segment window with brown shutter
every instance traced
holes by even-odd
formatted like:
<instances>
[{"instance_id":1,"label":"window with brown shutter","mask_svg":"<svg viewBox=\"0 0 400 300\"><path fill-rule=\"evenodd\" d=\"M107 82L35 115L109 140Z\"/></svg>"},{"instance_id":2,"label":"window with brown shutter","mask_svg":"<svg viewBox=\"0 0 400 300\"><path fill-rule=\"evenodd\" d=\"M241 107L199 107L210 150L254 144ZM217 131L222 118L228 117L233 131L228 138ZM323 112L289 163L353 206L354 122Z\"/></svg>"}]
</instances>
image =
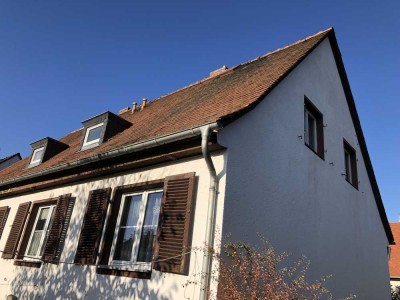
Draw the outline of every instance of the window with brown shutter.
<instances>
[{"instance_id":1,"label":"window with brown shutter","mask_svg":"<svg viewBox=\"0 0 400 300\"><path fill-rule=\"evenodd\" d=\"M162 206L157 248L156 251L154 269L164 272L168 272L187 275L188 271L190 254L189 252L191 244L192 214L194 191L195 172L175 176L167 177L165 181L163 202Z\"/></svg>"},{"instance_id":2,"label":"window with brown shutter","mask_svg":"<svg viewBox=\"0 0 400 300\"><path fill-rule=\"evenodd\" d=\"M7 206L3 206L5 207L0 207L0 239L1 237L3 232L8 216L10 208Z\"/></svg>"},{"instance_id":3,"label":"window with brown shutter","mask_svg":"<svg viewBox=\"0 0 400 300\"><path fill-rule=\"evenodd\" d=\"M150 273L152 266L152 262L158 258L164 261L154 264L154 268L161 271L182 274L187 274L190 255L184 254L190 250L191 240L191 220L193 203L194 173L189 173L176 176L168 177L164 180L159 180L118 187L113 198L110 215L104 237L102 252L97 272L102 274L142 278L150 278Z\"/></svg>"},{"instance_id":4,"label":"window with brown shutter","mask_svg":"<svg viewBox=\"0 0 400 300\"><path fill-rule=\"evenodd\" d=\"M2 258L6 259L10 259L14 258L25 222L31 203L27 202L19 205L18 209L9 234L5 247L3 251Z\"/></svg>"},{"instance_id":5,"label":"window with brown shutter","mask_svg":"<svg viewBox=\"0 0 400 300\"><path fill-rule=\"evenodd\" d=\"M67 194L59 197L55 210L53 218L44 250L42 258L44 260L52 263L56 263L59 261L61 252L61 247L64 243L65 235L69 222L73 207L73 201L71 201L71 194Z\"/></svg>"},{"instance_id":6,"label":"window with brown shutter","mask_svg":"<svg viewBox=\"0 0 400 300\"><path fill-rule=\"evenodd\" d=\"M15 265L34 267L40 267L42 260L53 263L57 263L61 252L64 240L62 233L66 231L69 223L69 216L67 211L73 209L71 198L71 194L66 194L57 198L35 201L33 204L27 223L25 231L21 240L18 253L16 257Z\"/></svg>"},{"instance_id":7,"label":"window with brown shutter","mask_svg":"<svg viewBox=\"0 0 400 300\"><path fill-rule=\"evenodd\" d=\"M106 189L101 189L90 191L86 212L84 218L79 241L75 258L75 263L84 264L95 264L96 262L101 235L103 229L106 213L111 192L110 188Z\"/></svg>"}]
</instances>

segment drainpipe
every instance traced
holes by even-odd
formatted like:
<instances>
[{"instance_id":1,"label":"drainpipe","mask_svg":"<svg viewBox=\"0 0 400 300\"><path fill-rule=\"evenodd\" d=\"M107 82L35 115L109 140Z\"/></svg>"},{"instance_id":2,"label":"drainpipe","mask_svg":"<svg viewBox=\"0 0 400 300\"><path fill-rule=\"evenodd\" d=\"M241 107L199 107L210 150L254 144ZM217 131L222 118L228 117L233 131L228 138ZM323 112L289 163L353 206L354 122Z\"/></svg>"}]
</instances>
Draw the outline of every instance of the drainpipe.
<instances>
[{"instance_id":1,"label":"drainpipe","mask_svg":"<svg viewBox=\"0 0 400 300\"><path fill-rule=\"evenodd\" d=\"M206 224L205 245L208 249L204 252L202 267L202 273L200 285L200 300L208 300L208 292L210 285L211 274L212 266L212 253L209 252L213 249L214 238L215 222L215 217L217 194L218 185L218 181L215 168L213 163L209 152L208 143L210 135L210 125L207 125L201 128L202 146L202 152L209 171L210 177L209 197Z\"/></svg>"}]
</instances>

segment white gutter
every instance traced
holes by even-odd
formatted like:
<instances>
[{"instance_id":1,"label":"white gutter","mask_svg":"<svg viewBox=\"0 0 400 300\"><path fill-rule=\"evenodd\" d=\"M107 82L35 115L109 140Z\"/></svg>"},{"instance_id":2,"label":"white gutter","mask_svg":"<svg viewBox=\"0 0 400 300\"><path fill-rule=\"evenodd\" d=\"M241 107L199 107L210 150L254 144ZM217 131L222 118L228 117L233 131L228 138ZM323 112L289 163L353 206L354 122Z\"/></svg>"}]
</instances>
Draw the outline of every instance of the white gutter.
<instances>
[{"instance_id":1,"label":"white gutter","mask_svg":"<svg viewBox=\"0 0 400 300\"><path fill-rule=\"evenodd\" d=\"M209 196L207 216L206 221L205 248L203 258L200 287L200 300L208 300L208 292L210 287L210 283L212 267L212 256L211 249L213 249L214 240L215 222L216 203L218 190L218 180L211 156L209 152L208 145L211 130L214 130L208 125L201 128L202 144L202 148L203 156L206 162L210 175L210 179Z\"/></svg>"},{"instance_id":2,"label":"white gutter","mask_svg":"<svg viewBox=\"0 0 400 300\"><path fill-rule=\"evenodd\" d=\"M207 127L214 131L223 127L217 122L210 123L205 124L182 131L136 143L130 145L93 156L85 158L72 162L63 164L37 172L2 181L0 183L0 188L10 184L12 184L37 177L47 175L61 171L65 171L77 167L87 165L91 163L98 162L111 158L140 151L141 150L148 149L157 146L174 142L202 134L202 128Z\"/></svg>"}]
</instances>

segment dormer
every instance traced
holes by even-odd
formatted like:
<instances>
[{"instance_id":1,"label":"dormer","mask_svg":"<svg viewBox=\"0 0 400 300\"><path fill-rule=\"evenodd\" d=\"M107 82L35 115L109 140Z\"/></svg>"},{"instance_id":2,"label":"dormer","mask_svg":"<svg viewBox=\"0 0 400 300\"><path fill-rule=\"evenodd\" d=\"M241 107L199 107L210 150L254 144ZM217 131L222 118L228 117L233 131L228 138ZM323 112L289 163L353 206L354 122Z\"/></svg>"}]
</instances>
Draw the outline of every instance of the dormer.
<instances>
[{"instance_id":1,"label":"dormer","mask_svg":"<svg viewBox=\"0 0 400 300\"><path fill-rule=\"evenodd\" d=\"M42 139L31 144L32 152L30 158L29 163L27 167L30 168L38 165L48 160L52 157L59 153L68 148L68 145L56 140L49 137L45 137L47 138Z\"/></svg>"},{"instance_id":2,"label":"dormer","mask_svg":"<svg viewBox=\"0 0 400 300\"><path fill-rule=\"evenodd\" d=\"M109 139L119 133L130 127L132 124L124 119L108 111L89 119L82 122L84 129L84 133L82 138L81 147L81 151L93 148L98 146L104 143Z\"/></svg>"}]
</instances>

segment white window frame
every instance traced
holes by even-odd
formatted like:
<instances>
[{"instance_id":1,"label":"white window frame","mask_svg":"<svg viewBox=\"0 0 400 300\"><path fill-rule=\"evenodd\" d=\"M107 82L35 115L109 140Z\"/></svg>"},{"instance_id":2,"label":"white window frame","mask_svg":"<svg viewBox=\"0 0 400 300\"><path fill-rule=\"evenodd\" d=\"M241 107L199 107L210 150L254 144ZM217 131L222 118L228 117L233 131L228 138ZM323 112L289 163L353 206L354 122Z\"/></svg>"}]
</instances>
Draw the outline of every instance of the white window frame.
<instances>
[{"instance_id":1,"label":"white window frame","mask_svg":"<svg viewBox=\"0 0 400 300\"><path fill-rule=\"evenodd\" d=\"M28 243L26 248L25 255L27 255L27 256L23 258L23 260L30 261L36 261L41 259L41 255L40 254L42 251L42 247L44 247L44 243L47 239L48 234L49 226L52 220L53 216L54 209L56 205L54 204L52 205L44 205L39 207L36 216L34 224L31 231ZM33 236L35 232L35 228L37 224L39 216L40 216L41 210L45 209L46 208L50 208L49 214L44 227L43 229L44 233L41 238L36 256L30 255L28 255L28 252L32 242Z\"/></svg>"},{"instance_id":2,"label":"white window frame","mask_svg":"<svg viewBox=\"0 0 400 300\"><path fill-rule=\"evenodd\" d=\"M82 148L85 148L97 146L99 145L101 137L98 137L100 138L88 142L87 140L89 136L90 131L99 127L102 127L104 124L104 122L102 122L100 123L87 128L86 131L84 139L82 146Z\"/></svg>"},{"instance_id":3,"label":"white window frame","mask_svg":"<svg viewBox=\"0 0 400 300\"><path fill-rule=\"evenodd\" d=\"M34 165L40 164L40 162L41 162L43 158L44 152L45 147L41 147L36 149L35 149L32 154L31 160L29 164L32 165L36 164ZM40 151L42 151L43 149L42 155L38 158L40 159L33 160L35 156L36 153Z\"/></svg>"},{"instance_id":4,"label":"white window frame","mask_svg":"<svg viewBox=\"0 0 400 300\"><path fill-rule=\"evenodd\" d=\"M151 271L151 262L136 262L139 250L141 234L142 234L144 218L148 200L148 195L153 193L157 193L159 192L163 193L163 189L156 189L154 190L149 190L138 192L123 194L121 202L119 208L118 216L116 226L113 237L113 241L109 258L109 265L117 268L123 270L147 271ZM138 230L135 234L134 242L132 247L131 258L131 262L125 261L121 261L113 259L115 252L116 245L118 237L123 210L126 198L131 196L135 196L137 195L142 195L142 199L139 210ZM157 228L159 225L157 223Z\"/></svg>"},{"instance_id":5,"label":"white window frame","mask_svg":"<svg viewBox=\"0 0 400 300\"><path fill-rule=\"evenodd\" d=\"M306 107L304 110L304 124L305 139L305 143L312 149L316 152L317 152L318 139L317 132L317 119L314 114L310 112ZM313 131L314 137L314 144L312 145L311 146L309 138L310 134L310 128L308 120L309 120L309 116L313 119L314 127Z\"/></svg>"}]
</instances>

